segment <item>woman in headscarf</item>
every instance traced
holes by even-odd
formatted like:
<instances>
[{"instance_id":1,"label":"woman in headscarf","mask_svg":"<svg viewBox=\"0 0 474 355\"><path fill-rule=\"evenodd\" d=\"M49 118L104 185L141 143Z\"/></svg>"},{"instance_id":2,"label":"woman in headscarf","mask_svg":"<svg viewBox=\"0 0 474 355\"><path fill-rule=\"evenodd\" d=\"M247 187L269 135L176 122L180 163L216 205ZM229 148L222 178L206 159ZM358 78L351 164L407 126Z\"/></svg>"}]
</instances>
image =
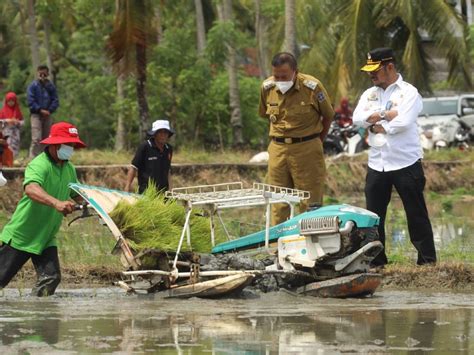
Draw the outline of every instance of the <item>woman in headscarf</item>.
<instances>
[{"instance_id":1,"label":"woman in headscarf","mask_svg":"<svg viewBox=\"0 0 474 355\"><path fill-rule=\"evenodd\" d=\"M339 107L335 109L336 115L336 121L341 128L344 128L352 124L352 117L353 113L350 107L349 106L349 101L347 98L343 97L340 102L340 106Z\"/></svg>"},{"instance_id":2,"label":"woman in headscarf","mask_svg":"<svg viewBox=\"0 0 474 355\"><path fill-rule=\"evenodd\" d=\"M24 124L23 116L18 102L16 94L13 92L8 92L5 97L3 108L0 111L0 118L3 122L3 137L7 137L6 140L9 148L12 152L14 157L17 156L20 148L20 129Z\"/></svg>"}]
</instances>

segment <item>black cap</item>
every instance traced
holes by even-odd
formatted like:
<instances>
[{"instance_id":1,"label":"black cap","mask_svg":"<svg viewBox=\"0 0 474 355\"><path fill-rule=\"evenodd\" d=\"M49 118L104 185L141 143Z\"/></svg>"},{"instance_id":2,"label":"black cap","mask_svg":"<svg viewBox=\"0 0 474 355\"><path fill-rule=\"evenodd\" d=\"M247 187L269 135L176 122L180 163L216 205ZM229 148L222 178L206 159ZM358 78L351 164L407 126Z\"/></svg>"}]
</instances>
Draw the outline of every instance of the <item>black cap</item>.
<instances>
[{"instance_id":1,"label":"black cap","mask_svg":"<svg viewBox=\"0 0 474 355\"><path fill-rule=\"evenodd\" d=\"M376 71L380 69L384 62L395 61L394 51L390 48L384 47L382 48L377 48L370 51L367 55L367 63L360 69L361 71L370 72Z\"/></svg>"}]
</instances>

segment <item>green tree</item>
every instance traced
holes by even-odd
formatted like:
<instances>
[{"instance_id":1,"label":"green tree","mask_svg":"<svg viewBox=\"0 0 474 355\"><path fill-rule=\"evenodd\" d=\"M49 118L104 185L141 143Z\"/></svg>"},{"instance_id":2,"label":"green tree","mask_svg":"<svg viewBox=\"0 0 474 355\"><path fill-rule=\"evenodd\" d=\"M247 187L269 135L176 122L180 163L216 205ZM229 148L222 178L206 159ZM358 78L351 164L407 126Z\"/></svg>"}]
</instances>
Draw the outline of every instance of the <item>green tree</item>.
<instances>
[{"instance_id":1,"label":"green tree","mask_svg":"<svg viewBox=\"0 0 474 355\"><path fill-rule=\"evenodd\" d=\"M146 92L147 69L147 48L152 45L157 38L152 23L153 10L152 1L148 0L117 0L117 9L114 24L114 28L108 40L108 46L111 59L117 73L126 75L134 72L136 76L136 85L137 99L139 111L139 125L140 135L144 138L148 129L149 115L149 110Z\"/></svg>"},{"instance_id":2,"label":"green tree","mask_svg":"<svg viewBox=\"0 0 474 355\"><path fill-rule=\"evenodd\" d=\"M365 54L372 48L386 46L393 48L399 61L399 66L406 80L412 83L423 93L431 92L430 74L432 70L429 57L425 50L420 32L425 31L441 55L448 60L449 68L449 79L451 83L459 82L465 90L472 88L472 78L470 68L468 34L465 22L450 4L444 0L431 0L427 1L411 0L392 1L388 0L355 0L351 1L339 0L324 2L313 1L305 4L305 9L309 16L303 17L299 24L302 27L312 29L307 39L312 49L301 57L301 63L303 68L313 68L316 73L327 85L330 92L338 96L350 93L356 95L366 88L368 83L360 79L359 69L365 60ZM319 23L315 23L313 27L309 26L310 17L319 19ZM328 16L317 17L321 12Z\"/></svg>"}]
</instances>

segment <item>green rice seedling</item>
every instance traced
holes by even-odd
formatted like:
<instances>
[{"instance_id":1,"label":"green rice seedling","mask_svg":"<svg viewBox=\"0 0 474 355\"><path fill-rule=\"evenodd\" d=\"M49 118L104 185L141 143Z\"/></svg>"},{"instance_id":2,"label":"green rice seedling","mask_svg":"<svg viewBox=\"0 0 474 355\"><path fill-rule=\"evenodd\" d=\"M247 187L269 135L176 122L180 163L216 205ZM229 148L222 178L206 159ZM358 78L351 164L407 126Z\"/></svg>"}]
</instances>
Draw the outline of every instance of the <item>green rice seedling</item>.
<instances>
[{"instance_id":1,"label":"green rice seedling","mask_svg":"<svg viewBox=\"0 0 474 355\"><path fill-rule=\"evenodd\" d=\"M185 209L182 205L175 201L166 199L154 186L149 186L139 200L133 204L123 201L117 205L110 215L128 241L131 247L138 252L147 249L155 249L170 252L176 251L185 221ZM208 217L192 214L190 219L191 241L191 248L184 242L182 246L182 251L192 251L204 253L210 252L212 248L210 234L210 222ZM225 241L225 237L220 226L216 224L216 243Z\"/></svg>"}]
</instances>

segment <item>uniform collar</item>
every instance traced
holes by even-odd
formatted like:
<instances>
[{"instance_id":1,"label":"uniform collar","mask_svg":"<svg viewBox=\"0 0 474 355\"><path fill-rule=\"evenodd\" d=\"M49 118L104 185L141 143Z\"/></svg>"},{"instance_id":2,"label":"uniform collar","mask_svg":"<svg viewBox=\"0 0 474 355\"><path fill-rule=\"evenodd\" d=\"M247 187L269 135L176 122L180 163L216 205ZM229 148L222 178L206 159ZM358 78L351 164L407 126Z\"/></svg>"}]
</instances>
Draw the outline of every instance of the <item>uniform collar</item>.
<instances>
[{"instance_id":1,"label":"uniform collar","mask_svg":"<svg viewBox=\"0 0 474 355\"><path fill-rule=\"evenodd\" d=\"M374 87L378 90L386 91L390 89L395 86L399 86L397 87L402 88L403 80L402 75L400 73L396 73L398 74L398 77L396 81L388 86L387 87L386 89L381 88L381 87L376 86Z\"/></svg>"}]
</instances>

